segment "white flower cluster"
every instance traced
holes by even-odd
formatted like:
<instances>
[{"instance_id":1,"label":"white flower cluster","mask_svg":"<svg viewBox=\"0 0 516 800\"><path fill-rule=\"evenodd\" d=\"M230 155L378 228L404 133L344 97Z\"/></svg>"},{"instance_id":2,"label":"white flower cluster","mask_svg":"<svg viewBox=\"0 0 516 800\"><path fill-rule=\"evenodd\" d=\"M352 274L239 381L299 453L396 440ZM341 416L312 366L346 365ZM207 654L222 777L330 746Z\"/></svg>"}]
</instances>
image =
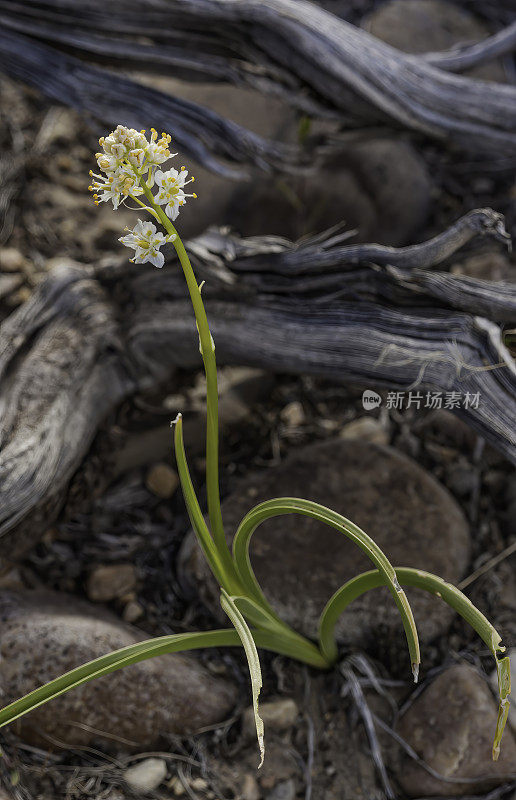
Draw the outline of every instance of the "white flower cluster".
<instances>
[{"instance_id":1,"label":"white flower cluster","mask_svg":"<svg viewBox=\"0 0 516 800\"><path fill-rule=\"evenodd\" d=\"M159 139L156 130L152 128L149 141L144 132L118 125L114 131L98 140L103 150L95 155L102 174L90 173L93 179L89 189L94 192L95 203L112 201L114 210L129 197L136 200L139 205L147 207L137 198L144 194L150 199L150 191L156 183L157 193L151 198L154 205L165 205L164 213L174 221L188 198L197 195L185 193L185 186L194 181L194 177L188 178L188 172L183 166L180 171L172 168L166 171L158 168L176 154L172 154L169 149L171 137L164 132ZM134 261L139 264L149 261L160 268L163 264L164 258L158 248L167 241L173 241L175 236L164 237L151 222L139 221L129 235L121 238L121 242L136 250Z\"/></svg>"}]
</instances>

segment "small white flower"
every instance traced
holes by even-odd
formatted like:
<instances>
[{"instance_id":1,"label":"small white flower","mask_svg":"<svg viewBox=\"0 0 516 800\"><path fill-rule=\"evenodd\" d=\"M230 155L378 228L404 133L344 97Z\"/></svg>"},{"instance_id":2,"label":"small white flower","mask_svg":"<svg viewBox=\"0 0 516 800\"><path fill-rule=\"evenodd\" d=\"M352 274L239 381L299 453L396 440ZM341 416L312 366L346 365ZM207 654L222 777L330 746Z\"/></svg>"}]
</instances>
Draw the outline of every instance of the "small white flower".
<instances>
[{"instance_id":1,"label":"small white flower","mask_svg":"<svg viewBox=\"0 0 516 800\"><path fill-rule=\"evenodd\" d=\"M120 165L120 161L115 156L100 152L96 153L96 157L99 168L104 172L109 173L113 172Z\"/></svg>"},{"instance_id":2,"label":"small white flower","mask_svg":"<svg viewBox=\"0 0 516 800\"><path fill-rule=\"evenodd\" d=\"M129 165L123 165L110 172L105 176L100 175L90 172L90 175L95 179L92 183L90 189L95 190L94 198L96 203L105 202L111 200L116 211L123 197L123 199L130 195L135 196L143 194L143 190L140 186L138 176Z\"/></svg>"},{"instance_id":3,"label":"small white flower","mask_svg":"<svg viewBox=\"0 0 516 800\"><path fill-rule=\"evenodd\" d=\"M165 212L172 220L176 219L179 213L180 206L184 205L188 197L196 197L196 194L185 194L184 187L189 183L193 182L194 178L187 180L188 172L184 167L179 171L173 168L165 172L157 170L154 177L158 187L158 191L155 197L155 202L160 205L166 204Z\"/></svg>"},{"instance_id":4,"label":"small white flower","mask_svg":"<svg viewBox=\"0 0 516 800\"><path fill-rule=\"evenodd\" d=\"M145 153L145 168L148 169L149 167L158 166L176 155L170 152L169 147L171 140L171 136L163 132L161 138L158 139L157 131L153 128L151 128L151 140L146 144Z\"/></svg>"},{"instance_id":5,"label":"small white flower","mask_svg":"<svg viewBox=\"0 0 516 800\"><path fill-rule=\"evenodd\" d=\"M142 148L136 148L129 151L126 156L128 162L136 169L141 170L144 164L146 156L145 150Z\"/></svg>"},{"instance_id":6,"label":"small white flower","mask_svg":"<svg viewBox=\"0 0 516 800\"><path fill-rule=\"evenodd\" d=\"M135 258L130 260L138 264L149 262L160 269L164 263L164 257L159 248L164 244L175 239L175 235L164 236L161 232L157 232L155 225L151 222L138 220L137 224L128 235L120 238L119 241L126 246L135 249Z\"/></svg>"}]
</instances>

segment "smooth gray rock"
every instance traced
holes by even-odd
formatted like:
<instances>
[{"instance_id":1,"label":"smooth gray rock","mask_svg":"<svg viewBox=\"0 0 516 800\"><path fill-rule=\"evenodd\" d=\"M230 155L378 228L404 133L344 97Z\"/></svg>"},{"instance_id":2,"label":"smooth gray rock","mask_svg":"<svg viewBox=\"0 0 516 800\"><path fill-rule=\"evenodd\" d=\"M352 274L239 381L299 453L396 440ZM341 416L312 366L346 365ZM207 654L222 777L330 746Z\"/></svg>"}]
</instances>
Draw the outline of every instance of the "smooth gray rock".
<instances>
[{"instance_id":1,"label":"smooth gray rock","mask_svg":"<svg viewBox=\"0 0 516 800\"><path fill-rule=\"evenodd\" d=\"M391 245L401 245L417 232L427 219L433 185L424 161L411 145L397 139L380 138L348 143L341 153L318 161L307 175L270 175L257 170L251 180L239 182L213 174L182 156L182 162L196 178L195 191L199 197L192 203L196 211L185 214L182 224L182 238L201 233L207 226L228 224L244 235L276 234L296 239L308 233L325 230L335 224L343 223L349 228L357 228L360 241L374 240ZM207 107L265 137L294 145L299 143L299 114L280 100L242 87L181 81L167 77L159 78L142 75L141 81ZM334 124L310 120L310 136L334 130Z\"/></svg>"},{"instance_id":2,"label":"smooth gray rock","mask_svg":"<svg viewBox=\"0 0 516 800\"><path fill-rule=\"evenodd\" d=\"M310 233L322 231L336 224L343 224L349 229L357 228L357 241L375 241L394 246L401 245L416 234L426 221L429 212L433 185L424 161L411 145L403 141L387 138L380 138L347 144L345 150L318 163L313 172L303 176L282 176L280 180L258 175L251 191L248 185L240 187L228 205L227 218L235 228L245 235L272 233L295 239Z\"/></svg>"},{"instance_id":3,"label":"smooth gray rock","mask_svg":"<svg viewBox=\"0 0 516 800\"><path fill-rule=\"evenodd\" d=\"M105 742L150 749L158 744L163 734L192 734L227 717L236 700L236 689L227 682L212 675L190 654L173 654L147 660L85 684L40 707L13 724L13 728L25 741L45 747L88 745L105 734ZM0 693L4 706L59 675L96 657L147 638L140 632L118 621L115 617L65 595L37 592L19 593L4 591L0 594Z\"/></svg>"},{"instance_id":4,"label":"smooth gray rock","mask_svg":"<svg viewBox=\"0 0 516 800\"><path fill-rule=\"evenodd\" d=\"M468 526L458 505L447 491L428 473L411 460L393 449L357 440L335 439L294 451L283 463L235 482L232 492L222 505L226 531L233 532L247 512L260 501L282 496L302 497L316 501L342 514L357 524L376 541L395 565L418 567L438 574L448 581L457 582L467 568L470 550ZM299 515L289 515L269 520L259 527L251 541L251 561L265 593L281 616L301 633L316 637L318 618L329 598L347 580L373 566L361 550L337 531ZM363 647L381 635L389 646L393 636L397 647L403 636L400 617L388 590L383 588L368 593L355 601L343 615L337 628L340 641ZM408 593L422 640L426 641L446 631L452 616L448 607L426 592L410 589ZM197 587L215 614L219 614L217 590L194 539L190 537L183 546L182 560L190 582Z\"/></svg>"},{"instance_id":5,"label":"smooth gray rock","mask_svg":"<svg viewBox=\"0 0 516 800\"><path fill-rule=\"evenodd\" d=\"M442 672L409 708L398 726L398 732L431 768L448 779L468 779L469 782L453 782L436 779L409 757L403 755L396 769L397 777L405 792L411 797L476 795L516 777L516 744L509 728L505 730L499 760L495 762L491 758L492 739L496 724L497 712L496 704L485 682L473 668L459 664Z\"/></svg>"},{"instance_id":6,"label":"smooth gray rock","mask_svg":"<svg viewBox=\"0 0 516 800\"><path fill-rule=\"evenodd\" d=\"M411 53L423 53L445 51L461 44L469 44L480 41L488 36L490 32L482 22L467 10L445 0L391 0L380 5L364 19L362 25L373 35L400 50ZM493 62L470 69L464 73L480 79L504 82L506 78L502 65L498 62Z\"/></svg>"}]
</instances>

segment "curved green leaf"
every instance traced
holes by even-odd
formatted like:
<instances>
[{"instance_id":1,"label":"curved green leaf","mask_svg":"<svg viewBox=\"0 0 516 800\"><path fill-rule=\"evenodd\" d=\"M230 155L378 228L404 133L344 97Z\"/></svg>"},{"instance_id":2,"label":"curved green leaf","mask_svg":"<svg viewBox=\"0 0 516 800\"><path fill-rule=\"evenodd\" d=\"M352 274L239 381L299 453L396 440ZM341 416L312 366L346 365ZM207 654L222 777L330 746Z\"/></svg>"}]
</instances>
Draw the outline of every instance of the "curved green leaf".
<instances>
[{"instance_id":1,"label":"curved green leaf","mask_svg":"<svg viewBox=\"0 0 516 800\"><path fill-rule=\"evenodd\" d=\"M413 673L416 681L420 659L418 636L411 609L405 594L400 586L394 569L383 552L373 540L356 525L339 514L317 503L297 498L277 498L260 504L250 511L242 521L233 540L233 555L240 578L250 596L266 609L276 620L281 621L266 599L258 583L250 562L249 547L251 537L258 526L264 521L273 517L292 513L305 515L328 525L345 535L361 548L381 572L401 614L409 649ZM323 655L330 664L336 659L336 651L328 658L327 651Z\"/></svg>"},{"instance_id":2,"label":"curved green leaf","mask_svg":"<svg viewBox=\"0 0 516 800\"><path fill-rule=\"evenodd\" d=\"M489 620L480 612L462 592L439 577L421 570L396 567L396 573L399 581L403 586L420 588L442 599L470 624L490 649L496 661L499 692L499 711L493 746L493 759L497 760L500 749L500 743L509 711L509 697L511 689L510 662L508 657L498 657L506 651L501 644L501 637ZM335 626L341 614L353 600L369 590L386 585L385 578L377 569L360 575L350 580L337 591L328 602L321 616L319 624L319 641L321 652L329 659L336 659L337 649L335 638Z\"/></svg>"},{"instance_id":3,"label":"curved green leaf","mask_svg":"<svg viewBox=\"0 0 516 800\"><path fill-rule=\"evenodd\" d=\"M221 606L232 622L240 638L247 658L251 681L254 718L260 754L260 762L258 768L262 766L265 754L264 739L264 728L263 721L259 715L258 704L259 695L262 687L262 679L260 663L256 646L253 636L242 614L236 605L235 600L222 589L221 594Z\"/></svg>"}]
</instances>

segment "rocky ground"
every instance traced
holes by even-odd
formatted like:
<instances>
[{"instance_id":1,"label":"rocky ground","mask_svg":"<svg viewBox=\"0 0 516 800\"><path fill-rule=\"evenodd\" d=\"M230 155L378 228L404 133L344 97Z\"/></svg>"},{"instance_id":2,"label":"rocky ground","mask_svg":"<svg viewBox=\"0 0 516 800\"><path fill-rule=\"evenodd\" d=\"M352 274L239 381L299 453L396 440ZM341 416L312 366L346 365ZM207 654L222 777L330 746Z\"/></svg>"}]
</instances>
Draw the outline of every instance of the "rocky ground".
<instances>
[{"instance_id":1,"label":"rocky ground","mask_svg":"<svg viewBox=\"0 0 516 800\"><path fill-rule=\"evenodd\" d=\"M239 651L209 651L196 656L163 656L69 693L1 734L0 799L45 800L52 798L126 800L135 797L261 800L380 800L386 797L512 797L516 789L516 721L512 718L498 763L489 760L496 708L491 682L492 658L472 630L435 599L410 592L422 640L422 682L414 690L399 621L382 589L356 602L338 627L343 656L338 668L324 676L281 657L262 654L267 757L260 771L249 709L250 695L245 660ZM273 495L296 494L320 501L353 519L379 541L395 564L423 567L459 584L494 623L509 646L516 646L515 610L516 470L446 409L388 409L387 392L376 411L363 411L362 390L310 378L268 374L243 367L221 370L222 480L225 520L231 528L253 504ZM169 420L178 410L184 412L185 434L197 484L203 492L203 387L200 375L178 371L158 394L135 396L107 420L70 488L64 512L25 559L0 576L0 691L5 701L92 657L152 635L211 628L221 622L213 587L193 544L170 449ZM375 136L325 160L312 178L263 178L238 186L197 168L199 201L195 213L185 212L183 232L191 236L213 223L231 223L244 234L279 233L294 238L345 220L361 239L397 244L420 240L470 208L487 205L505 213L514 234L516 196L512 176L484 172L481 166L394 131L388 138ZM0 235L0 320L25 301L48 270L64 259L84 263L122 259L116 237L135 215L92 206L86 187L99 127L12 82L0 82L1 152L0 210L7 212ZM311 636L325 601L344 580L369 566L350 544L304 519L265 525L251 550L263 587L289 622ZM436 0L396 0L383 4L329 0L324 5L399 47L417 52L480 37L501 23L478 2L452 5ZM167 77L162 84L272 137L296 140L300 121L279 103L235 88L181 85ZM514 281L514 260L487 248L474 256L467 251L449 268L458 273ZM512 81L510 63L482 67L485 79Z\"/></svg>"}]
</instances>

